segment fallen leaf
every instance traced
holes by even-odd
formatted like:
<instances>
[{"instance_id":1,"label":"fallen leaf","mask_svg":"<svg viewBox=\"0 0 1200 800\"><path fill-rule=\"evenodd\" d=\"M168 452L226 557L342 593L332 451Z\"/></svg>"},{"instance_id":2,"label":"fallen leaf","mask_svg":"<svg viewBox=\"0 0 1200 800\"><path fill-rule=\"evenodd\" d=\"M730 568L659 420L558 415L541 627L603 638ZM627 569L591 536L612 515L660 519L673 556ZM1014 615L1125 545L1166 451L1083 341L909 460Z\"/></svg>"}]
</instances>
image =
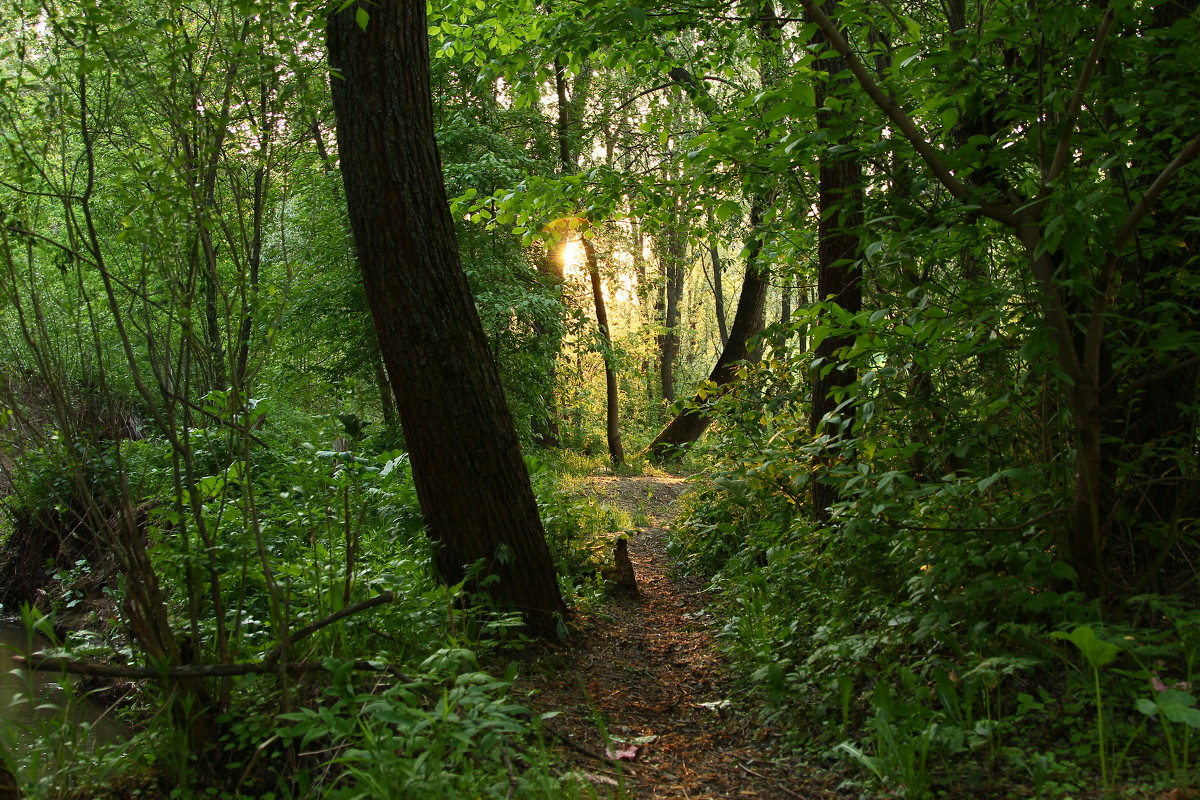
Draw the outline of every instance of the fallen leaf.
<instances>
[{"instance_id":1,"label":"fallen leaf","mask_svg":"<svg viewBox=\"0 0 1200 800\"><path fill-rule=\"evenodd\" d=\"M730 707L731 703L728 699L723 699L721 700L704 702L697 704L697 706L720 712Z\"/></svg>"},{"instance_id":2,"label":"fallen leaf","mask_svg":"<svg viewBox=\"0 0 1200 800\"><path fill-rule=\"evenodd\" d=\"M620 737L614 736L610 739L615 743L641 746L654 743L658 741L659 735L645 735L647 736L627 737Z\"/></svg>"},{"instance_id":3,"label":"fallen leaf","mask_svg":"<svg viewBox=\"0 0 1200 800\"><path fill-rule=\"evenodd\" d=\"M618 748L610 747L606 748L606 755L609 760L629 760L631 761L635 759L639 748L632 745L625 748Z\"/></svg>"},{"instance_id":4,"label":"fallen leaf","mask_svg":"<svg viewBox=\"0 0 1200 800\"><path fill-rule=\"evenodd\" d=\"M602 785L619 786L618 782L613 778L603 775L599 775L591 773L584 773L583 777L590 782L595 784Z\"/></svg>"}]
</instances>

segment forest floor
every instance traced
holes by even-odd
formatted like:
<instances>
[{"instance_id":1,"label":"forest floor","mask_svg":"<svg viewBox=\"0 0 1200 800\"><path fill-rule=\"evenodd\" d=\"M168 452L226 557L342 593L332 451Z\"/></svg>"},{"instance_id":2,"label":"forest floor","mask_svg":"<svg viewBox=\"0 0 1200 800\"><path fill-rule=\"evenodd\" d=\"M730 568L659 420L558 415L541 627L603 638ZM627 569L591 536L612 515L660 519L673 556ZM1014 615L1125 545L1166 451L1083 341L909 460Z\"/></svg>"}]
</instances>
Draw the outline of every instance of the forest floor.
<instances>
[{"instance_id":1,"label":"forest floor","mask_svg":"<svg viewBox=\"0 0 1200 800\"><path fill-rule=\"evenodd\" d=\"M628 548L639 590L637 597L613 597L589 612L577 614L572 621L573 634L563 645L542 645L530 650L514 691L536 713L560 712L546 722L548 745L574 765L576 772L596 786L602 796L645 798L715 798L816 799L835 796L839 776L792 764L780 750L781 731L763 721L737 701L734 678L714 639L715 618L705 610L710 601L701 580L675 574L666 548L675 502L686 488L685 480L674 477L589 477L579 489L584 495L637 514L650 524L631 535Z\"/></svg>"}]
</instances>

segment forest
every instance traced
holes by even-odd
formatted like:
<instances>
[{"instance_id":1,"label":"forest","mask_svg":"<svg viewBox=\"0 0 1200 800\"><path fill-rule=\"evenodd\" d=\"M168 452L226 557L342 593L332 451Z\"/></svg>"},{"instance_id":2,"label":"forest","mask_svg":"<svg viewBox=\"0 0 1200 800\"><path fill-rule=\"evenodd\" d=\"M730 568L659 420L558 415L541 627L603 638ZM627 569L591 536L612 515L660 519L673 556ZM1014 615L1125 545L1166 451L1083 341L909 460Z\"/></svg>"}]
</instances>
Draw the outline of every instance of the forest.
<instances>
[{"instance_id":1,"label":"forest","mask_svg":"<svg viewBox=\"0 0 1200 800\"><path fill-rule=\"evenodd\" d=\"M1196 0L154 0L0 0L0 643L0 799L179 798L346 800L353 798L1187 798L1200 796L1200 591L1200 2Z\"/></svg>"}]
</instances>

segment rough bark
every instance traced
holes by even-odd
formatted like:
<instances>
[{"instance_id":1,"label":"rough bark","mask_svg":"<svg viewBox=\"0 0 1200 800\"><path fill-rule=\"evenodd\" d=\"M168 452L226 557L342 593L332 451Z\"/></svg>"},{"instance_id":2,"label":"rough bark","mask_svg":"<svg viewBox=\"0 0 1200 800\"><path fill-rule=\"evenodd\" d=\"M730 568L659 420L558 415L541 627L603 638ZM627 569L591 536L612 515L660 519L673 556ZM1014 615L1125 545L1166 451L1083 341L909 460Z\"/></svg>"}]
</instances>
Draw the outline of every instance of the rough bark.
<instances>
[{"instance_id":1,"label":"rough bark","mask_svg":"<svg viewBox=\"0 0 1200 800\"><path fill-rule=\"evenodd\" d=\"M494 573L500 579L486 588L497 601L520 611L533 634L554 636L565 609L512 421L459 258L434 135L424 3L372 4L365 31L357 23L353 6L329 17L327 35L338 143L348 209L368 301L409 448L415 485L431 538L436 544L434 560L441 577L450 584L468 578L474 583Z\"/></svg>"}]
</instances>

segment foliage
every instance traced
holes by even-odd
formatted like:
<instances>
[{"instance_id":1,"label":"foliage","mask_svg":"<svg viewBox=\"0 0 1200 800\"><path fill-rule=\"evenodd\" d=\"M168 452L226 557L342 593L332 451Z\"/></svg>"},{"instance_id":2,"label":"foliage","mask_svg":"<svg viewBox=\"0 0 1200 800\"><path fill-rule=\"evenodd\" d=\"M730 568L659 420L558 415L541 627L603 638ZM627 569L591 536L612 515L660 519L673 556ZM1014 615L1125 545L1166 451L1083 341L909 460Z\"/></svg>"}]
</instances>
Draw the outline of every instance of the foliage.
<instances>
[{"instance_id":1,"label":"foliage","mask_svg":"<svg viewBox=\"0 0 1200 800\"><path fill-rule=\"evenodd\" d=\"M536 742L530 743L528 710L505 699L511 676L502 681L472 670L474 654L467 649L440 650L422 663L423 675L376 691L355 688L350 665L329 664L334 670L328 693L331 702L280 717L283 737L298 740L306 750L319 744L343 770L325 787L319 777L310 780L317 797L336 798L513 797L562 797L571 795L571 788L549 774L547 759Z\"/></svg>"},{"instance_id":2,"label":"foliage","mask_svg":"<svg viewBox=\"0 0 1200 800\"><path fill-rule=\"evenodd\" d=\"M440 152L465 266L518 428L562 586L577 604L594 601L608 534L639 524L624 511L574 497L572 477L598 472L604 445L604 363L616 368L623 433L634 450L674 414L661 374L715 421L712 435L681 462L698 477L672 551L721 590L725 644L772 715L803 718L815 747L848 759L896 795L969 794L985 784L1048 796L1157 780L1194 783L1196 496L1198 231L1194 130L1200 17L1185 3L975 3L822 4L865 70L817 85L826 46L810 2L574 4L432 2L429 23ZM552 774L504 686L448 654L489 634L512 644L506 613L432 582L431 555L389 393L367 314L345 214L319 29L323 13L310 3L7 2L0 14L0 480L9 554L25 554L6 605L32 599L73 625L65 651L125 665L258 660L302 627L389 590L395 601L291 643L291 660L335 659L336 681L242 678L206 686L233 771L263 793L303 773L314 792L353 797L390 769L413 779L386 792L554 794ZM770 274L759 363L746 363L730 387L700 385L721 349L715 289L720 265L728 316L753 252ZM129 769L200 782L185 728L201 702L163 695ZM817 294L822 244L817 216L836 223L863 214L852 231L865 311L856 314ZM568 252L582 234L601 251L613 342L600 343L583 274ZM858 209L820 198L820 167L833 158L859 168ZM401 666L419 677L375 687L347 674L345 663L363 657ZM850 374L826 420L811 419L813 379ZM60 777L39 766L26 771L27 791L51 795ZM299 752L331 747L326 775ZM285 746L272 738L293 723L310 726ZM830 508L814 508L814 485L834 490ZM829 341L846 342L828 359L813 353ZM283 703L288 725L268 718Z\"/></svg>"}]
</instances>

